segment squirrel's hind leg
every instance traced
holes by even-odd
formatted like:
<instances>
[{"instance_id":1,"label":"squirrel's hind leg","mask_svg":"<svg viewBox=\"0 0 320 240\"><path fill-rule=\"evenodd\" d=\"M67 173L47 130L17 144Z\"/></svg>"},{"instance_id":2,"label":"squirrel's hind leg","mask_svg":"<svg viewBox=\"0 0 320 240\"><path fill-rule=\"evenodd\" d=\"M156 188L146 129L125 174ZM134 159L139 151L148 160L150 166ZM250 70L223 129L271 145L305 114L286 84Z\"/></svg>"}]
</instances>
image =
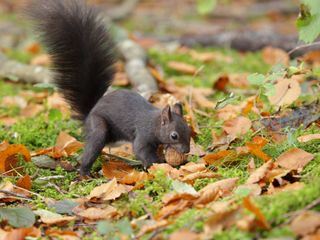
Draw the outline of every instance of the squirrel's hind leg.
<instances>
[{"instance_id":1,"label":"squirrel's hind leg","mask_svg":"<svg viewBox=\"0 0 320 240\"><path fill-rule=\"evenodd\" d=\"M94 162L100 154L108 139L108 129L106 121L102 117L95 115L89 115L85 123L85 128L86 140L84 152L82 157L82 161L80 171L80 176L86 176L90 175L90 170Z\"/></svg>"}]
</instances>

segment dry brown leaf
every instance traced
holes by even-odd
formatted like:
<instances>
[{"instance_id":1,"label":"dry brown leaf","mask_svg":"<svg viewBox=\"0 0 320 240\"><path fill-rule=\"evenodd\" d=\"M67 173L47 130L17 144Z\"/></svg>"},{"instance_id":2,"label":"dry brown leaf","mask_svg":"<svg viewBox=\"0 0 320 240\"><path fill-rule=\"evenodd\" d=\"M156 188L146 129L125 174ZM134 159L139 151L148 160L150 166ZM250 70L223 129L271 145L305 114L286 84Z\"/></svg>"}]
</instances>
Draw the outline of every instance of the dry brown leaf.
<instances>
[{"instance_id":1,"label":"dry brown leaf","mask_svg":"<svg viewBox=\"0 0 320 240\"><path fill-rule=\"evenodd\" d=\"M199 193L187 193L189 192L180 193L172 192L167 194L162 197L162 202L166 205L170 204L171 203L179 200L183 200L192 201L196 199L200 196Z\"/></svg>"},{"instance_id":2,"label":"dry brown leaf","mask_svg":"<svg viewBox=\"0 0 320 240\"><path fill-rule=\"evenodd\" d=\"M208 170L206 170L199 172L191 173L186 175L181 178L181 181L191 184L193 184L195 180L203 178L217 178L221 177L221 175L213 172L207 169Z\"/></svg>"},{"instance_id":3,"label":"dry brown leaf","mask_svg":"<svg viewBox=\"0 0 320 240\"><path fill-rule=\"evenodd\" d=\"M198 234L187 229L182 229L178 231L177 231L170 235L169 240L183 240L181 239L188 240L200 240L200 238L199 234Z\"/></svg>"},{"instance_id":4,"label":"dry brown leaf","mask_svg":"<svg viewBox=\"0 0 320 240\"><path fill-rule=\"evenodd\" d=\"M228 178L230 179L225 179L209 184L205 187L199 191L200 196L195 202L195 204L206 204L210 202L214 201L220 197L226 196L226 195L230 194L235 187L238 180L238 178Z\"/></svg>"},{"instance_id":5,"label":"dry brown leaf","mask_svg":"<svg viewBox=\"0 0 320 240\"><path fill-rule=\"evenodd\" d=\"M194 50L191 50L190 53L191 57L195 60L200 61L206 63L211 61L214 60L215 57L213 52L201 52L201 53Z\"/></svg>"},{"instance_id":6,"label":"dry brown leaf","mask_svg":"<svg viewBox=\"0 0 320 240\"><path fill-rule=\"evenodd\" d=\"M286 66L290 65L289 64L289 60L290 60L288 53L281 49L267 46L269 47L262 48L262 55L263 59L266 63L271 65L282 64Z\"/></svg>"},{"instance_id":7,"label":"dry brown leaf","mask_svg":"<svg viewBox=\"0 0 320 240\"><path fill-rule=\"evenodd\" d=\"M320 134L307 134L309 135L304 135L297 138L297 140L301 143L303 143L314 140L320 140Z\"/></svg>"},{"instance_id":8,"label":"dry brown leaf","mask_svg":"<svg viewBox=\"0 0 320 240\"><path fill-rule=\"evenodd\" d=\"M157 221L151 220L150 222L143 225L136 237L139 238L144 235L148 233L152 232L156 230L164 227L168 225L169 224L168 220L163 220Z\"/></svg>"},{"instance_id":9,"label":"dry brown leaf","mask_svg":"<svg viewBox=\"0 0 320 240\"><path fill-rule=\"evenodd\" d=\"M221 120L225 121L230 119L235 118L241 113L242 109L243 108L239 105L232 105L228 104L228 105L218 110L217 111L217 117Z\"/></svg>"},{"instance_id":10,"label":"dry brown leaf","mask_svg":"<svg viewBox=\"0 0 320 240\"><path fill-rule=\"evenodd\" d=\"M284 168L291 170L300 170L304 168L314 157L314 155L303 150L298 148L293 148L283 153L277 158L275 163Z\"/></svg>"},{"instance_id":11,"label":"dry brown leaf","mask_svg":"<svg viewBox=\"0 0 320 240\"><path fill-rule=\"evenodd\" d=\"M202 235L201 239L211 239L213 235L217 233L222 231L222 230L230 227L234 225L237 219L238 213L239 215L240 209L238 208L234 208L236 209L229 209L224 211L220 211L209 216L204 225L204 232Z\"/></svg>"},{"instance_id":12,"label":"dry brown leaf","mask_svg":"<svg viewBox=\"0 0 320 240\"><path fill-rule=\"evenodd\" d=\"M233 119L231 119L226 121L222 127L225 132L229 135L231 135L235 137L243 136L245 134L249 131L252 125L252 124L251 120L245 117L241 116L238 117Z\"/></svg>"},{"instance_id":13,"label":"dry brown leaf","mask_svg":"<svg viewBox=\"0 0 320 240\"><path fill-rule=\"evenodd\" d=\"M40 216L40 221L48 225L63 225L70 222L75 220L77 218L74 216L65 216L55 213L45 210L38 210L34 211L35 214Z\"/></svg>"},{"instance_id":14,"label":"dry brown leaf","mask_svg":"<svg viewBox=\"0 0 320 240\"><path fill-rule=\"evenodd\" d=\"M154 164L150 167L148 171L152 174L157 171L159 170L164 171L165 174L169 176L173 179L179 179L180 173L176 168L174 168L168 164L167 163L163 163L161 164Z\"/></svg>"},{"instance_id":15,"label":"dry brown leaf","mask_svg":"<svg viewBox=\"0 0 320 240\"><path fill-rule=\"evenodd\" d=\"M30 153L26 147L22 145L18 144L13 144L11 145L3 143L5 144L1 144L0 153L0 173L4 173L16 167L18 163L18 155L22 155L27 162L31 161L31 157ZM12 175L15 172L11 172Z\"/></svg>"},{"instance_id":16,"label":"dry brown leaf","mask_svg":"<svg viewBox=\"0 0 320 240\"><path fill-rule=\"evenodd\" d=\"M107 178L111 179L116 178L119 183L123 184L127 184L131 185L131 184L135 185L135 184L145 180L149 179L148 173L144 172L145 171L140 172L136 170L132 167L125 163L120 161L113 161L111 160L104 164L103 165L102 169L103 171L103 175Z\"/></svg>"},{"instance_id":17,"label":"dry brown leaf","mask_svg":"<svg viewBox=\"0 0 320 240\"><path fill-rule=\"evenodd\" d=\"M124 72L116 72L114 79L113 85L116 86L126 87L126 86L130 85L130 82L126 73Z\"/></svg>"},{"instance_id":18,"label":"dry brown leaf","mask_svg":"<svg viewBox=\"0 0 320 240\"><path fill-rule=\"evenodd\" d=\"M0 239L3 240L23 240L27 238L25 237L30 237L37 238L37 239L41 237L41 230L35 227L32 227L28 228L23 228L13 229L9 231L5 231L1 229L0 230Z\"/></svg>"},{"instance_id":19,"label":"dry brown leaf","mask_svg":"<svg viewBox=\"0 0 320 240\"><path fill-rule=\"evenodd\" d=\"M170 61L169 63L168 61L168 67L178 72L185 74L193 75L197 73L197 68L194 66L186 63L174 61Z\"/></svg>"},{"instance_id":20,"label":"dry brown leaf","mask_svg":"<svg viewBox=\"0 0 320 240\"><path fill-rule=\"evenodd\" d=\"M203 157L203 158L207 164L214 164L218 162L222 159L228 157L234 157L236 156L236 152L231 150L224 150L214 153L207 154L207 155Z\"/></svg>"},{"instance_id":21,"label":"dry brown leaf","mask_svg":"<svg viewBox=\"0 0 320 240\"><path fill-rule=\"evenodd\" d=\"M27 106L27 102L23 97L19 96L4 96L1 101L1 105L7 107L14 107L16 106L20 108L21 109L25 108Z\"/></svg>"},{"instance_id":22,"label":"dry brown leaf","mask_svg":"<svg viewBox=\"0 0 320 240\"><path fill-rule=\"evenodd\" d=\"M292 191L299 190L303 188L305 186L304 183L300 182L295 182L291 184L290 183L283 186L278 187L274 187L271 183L268 189L268 192L266 193L270 194L279 193L277 192Z\"/></svg>"},{"instance_id":23,"label":"dry brown leaf","mask_svg":"<svg viewBox=\"0 0 320 240\"><path fill-rule=\"evenodd\" d=\"M28 192L23 190L24 189L19 189L14 186L11 182L7 181L0 183L0 189L6 192L12 193L14 194L18 194L22 196L27 197L29 196L29 194ZM20 199L15 197L10 194L2 193L1 191L0 196L0 202L14 202L20 200Z\"/></svg>"},{"instance_id":24,"label":"dry brown leaf","mask_svg":"<svg viewBox=\"0 0 320 240\"><path fill-rule=\"evenodd\" d=\"M155 217L157 219L163 219L174 216L175 215L180 213L185 210L189 207L192 206L192 202L188 200L183 199L179 199L175 201L171 201L170 204L167 205L162 208Z\"/></svg>"},{"instance_id":25,"label":"dry brown leaf","mask_svg":"<svg viewBox=\"0 0 320 240\"><path fill-rule=\"evenodd\" d=\"M116 179L114 177L112 180L105 184L103 184L93 189L88 197L91 201L100 201L98 200L104 201L113 200L119 197L124 193L128 193L132 188L132 187L121 184L118 184Z\"/></svg>"},{"instance_id":26,"label":"dry brown leaf","mask_svg":"<svg viewBox=\"0 0 320 240\"><path fill-rule=\"evenodd\" d=\"M279 107L292 104L294 101L298 99L301 93L301 89L300 85L298 81L292 78L293 79L281 79L276 83L275 88L275 95L271 96L268 97L271 104L276 106Z\"/></svg>"},{"instance_id":27,"label":"dry brown leaf","mask_svg":"<svg viewBox=\"0 0 320 240\"><path fill-rule=\"evenodd\" d=\"M249 177L246 182L246 184L253 184L258 183L266 177L268 173L274 166L273 162L271 160L265 163L254 171Z\"/></svg>"},{"instance_id":28,"label":"dry brown leaf","mask_svg":"<svg viewBox=\"0 0 320 240\"><path fill-rule=\"evenodd\" d=\"M246 88L250 85L248 79L247 80L248 74L246 73L237 73L235 74L230 74L228 75L229 79L229 84L234 87L239 88Z\"/></svg>"},{"instance_id":29,"label":"dry brown leaf","mask_svg":"<svg viewBox=\"0 0 320 240\"><path fill-rule=\"evenodd\" d=\"M300 236L305 236L309 234L315 233L315 232L319 227L320 229L320 214L319 212L311 211L303 211L300 215L293 219L293 220L290 225L291 230L297 235Z\"/></svg>"},{"instance_id":30,"label":"dry brown leaf","mask_svg":"<svg viewBox=\"0 0 320 240\"><path fill-rule=\"evenodd\" d=\"M80 238L76 232L66 230L52 229L50 228L45 231L45 235L53 238L55 237L62 240L76 240L80 239Z\"/></svg>"},{"instance_id":31,"label":"dry brown leaf","mask_svg":"<svg viewBox=\"0 0 320 240\"><path fill-rule=\"evenodd\" d=\"M45 66L49 66L51 64L51 60L50 55L46 54L43 54L36 56L34 58L33 57L30 64L32 65Z\"/></svg>"},{"instance_id":32,"label":"dry brown leaf","mask_svg":"<svg viewBox=\"0 0 320 240\"><path fill-rule=\"evenodd\" d=\"M100 220L110 219L117 215L118 214L117 209L109 205L105 208L103 209L99 208L91 207L82 211L78 212L77 215L86 219L87 220L95 221Z\"/></svg>"},{"instance_id":33,"label":"dry brown leaf","mask_svg":"<svg viewBox=\"0 0 320 240\"><path fill-rule=\"evenodd\" d=\"M1 118L0 119L0 123L5 126L9 127L13 125L18 122L18 118L16 117L3 117Z\"/></svg>"},{"instance_id":34,"label":"dry brown leaf","mask_svg":"<svg viewBox=\"0 0 320 240\"><path fill-rule=\"evenodd\" d=\"M36 116L37 114L44 110L44 106L43 105L31 103L32 104L30 104L23 109L22 108L21 115L21 116L29 118L32 117Z\"/></svg>"},{"instance_id":35,"label":"dry brown leaf","mask_svg":"<svg viewBox=\"0 0 320 240\"><path fill-rule=\"evenodd\" d=\"M190 145L190 152L187 154L189 155L202 157L203 156L207 153L204 151L202 146L198 144L196 144L193 138L191 138Z\"/></svg>"},{"instance_id":36,"label":"dry brown leaf","mask_svg":"<svg viewBox=\"0 0 320 240\"><path fill-rule=\"evenodd\" d=\"M82 143L78 141L73 137L69 135L69 134L61 131L56 141L56 143L54 151L56 151L58 155L60 153L63 155L69 156L76 152L81 148L83 147L83 143Z\"/></svg>"},{"instance_id":37,"label":"dry brown leaf","mask_svg":"<svg viewBox=\"0 0 320 240\"><path fill-rule=\"evenodd\" d=\"M245 197L243 200L243 206L248 210L253 213L258 221L260 227L266 229L270 229L270 226L266 219L260 210L252 201L250 197Z\"/></svg>"},{"instance_id":38,"label":"dry brown leaf","mask_svg":"<svg viewBox=\"0 0 320 240\"><path fill-rule=\"evenodd\" d=\"M27 190L30 190L32 185L31 178L29 175L26 175L18 179L17 183L15 184L19 187Z\"/></svg>"}]
</instances>

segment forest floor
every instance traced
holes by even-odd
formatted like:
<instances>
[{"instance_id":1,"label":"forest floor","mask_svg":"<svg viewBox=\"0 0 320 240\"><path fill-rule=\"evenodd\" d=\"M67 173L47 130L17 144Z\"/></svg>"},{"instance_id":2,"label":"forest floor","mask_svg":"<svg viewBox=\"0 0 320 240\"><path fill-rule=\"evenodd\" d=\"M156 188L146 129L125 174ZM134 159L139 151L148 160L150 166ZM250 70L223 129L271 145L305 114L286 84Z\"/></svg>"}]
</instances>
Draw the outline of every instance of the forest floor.
<instances>
[{"instance_id":1,"label":"forest floor","mask_svg":"<svg viewBox=\"0 0 320 240\"><path fill-rule=\"evenodd\" d=\"M245 53L227 49L195 47L191 48L140 40L140 44L146 48L149 58L149 68L162 90L151 97L153 104L162 107L174 100L180 100L184 104L185 116L193 131L193 135L188 162L178 167L173 167L166 163L153 165L148 171L144 171L133 155L130 144L115 148L106 148L93 166L93 178L80 179L78 170L83 144L83 135L81 123L72 119L70 108L51 85L43 84L32 85L15 82L10 79L0 79L0 239L36 239L42 237L57 239L253 239L281 238L292 239L299 237L306 239L317 239L320 234L320 105L319 100L320 52L314 52L293 60L282 50L268 47L255 53ZM31 38L23 48L6 50L6 56L21 63L50 65L48 57L40 45ZM132 88L124 71L123 62L119 61L115 88Z\"/></svg>"}]
</instances>

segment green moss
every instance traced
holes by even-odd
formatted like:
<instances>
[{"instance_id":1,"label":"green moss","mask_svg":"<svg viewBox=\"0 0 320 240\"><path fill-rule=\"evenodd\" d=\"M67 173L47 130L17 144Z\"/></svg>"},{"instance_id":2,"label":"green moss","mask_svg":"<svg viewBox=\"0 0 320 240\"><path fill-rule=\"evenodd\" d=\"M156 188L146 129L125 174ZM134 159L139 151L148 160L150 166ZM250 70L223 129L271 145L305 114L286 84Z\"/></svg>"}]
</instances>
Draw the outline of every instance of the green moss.
<instances>
[{"instance_id":1,"label":"green moss","mask_svg":"<svg viewBox=\"0 0 320 240\"><path fill-rule=\"evenodd\" d=\"M10 50L6 52L7 57L9 58L25 64L29 64L33 56L32 54L27 52L23 50L10 49Z\"/></svg>"},{"instance_id":2,"label":"green moss","mask_svg":"<svg viewBox=\"0 0 320 240\"><path fill-rule=\"evenodd\" d=\"M163 67L165 74L165 78L172 77L177 83L185 85L192 85L198 87L202 86L211 87L220 74L229 73L241 73L246 72L253 73L257 72L262 73L267 73L270 68L270 66L264 63L260 53L254 53L240 54L234 50L226 49L215 49L211 48L204 49L200 48L196 51L203 52L208 52L212 51L217 52L222 55L229 58L233 60L230 63L223 60L223 59L204 64L204 63L198 61L191 58L189 54L185 53L172 53L161 51L156 49L152 49L149 51L151 58L155 62ZM183 75L173 70L168 67L168 61L177 61L186 63L191 64L197 68L203 67L202 72L196 77Z\"/></svg>"},{"instance_id":3,"label":"green moss","mask_svg":"<svg viewBox=\"0 0 320 240\"><path fill-rule=\"evenodd\" d=\"M318 185L313 183L319 182L320 178L316 178L302 189L300 190L283 192L276 194L268 196L262 196L256 199L256 201L266 217L268 221L274 223L274 225L278 225L283 222L287 219L284 213L292 212L301 209L316 199L320 197L320 189Z\"/></svg>"},{"instance_id":4,"label":"green moss","mask_svg":"<svg viewBox=\"0 0 320 240\"><path fill-rule=\"evenodd\" d=\"M61 119L62 120L50 121L48 120L46 114L41 114L36 117L22 120L10 127L0 126L0 141L6 140L12 143L16 143L23 144L32 150L34 150L51 146L54 146L56 139L58 135L61 131L66 131L72 135L79 139L81 135L81 131L77 122L73 120Z\"/></svg>"},{"instance_id":5,"label":"green moss","mask_svg":"<svg viewBox=\"0 0 320 240\"><path fill-rule=\"evenodd\" d=\"M15 84L11 84L7 83L4 81L0 79L0 90L1 88L0 95L0 100L5 96L11 96L15 95L19 92L20 86L20 85Z\"/></svg>"},{"instance_id":6,"label":"green moss","mask_svg":"<svg viewBox=\"0 0 320 240\"><path fill-rule=\"evenodd\" d=\"M217 240L227 240L231 239L238 240L250 240L254 239L254 234L247 232L240 231L240 230L235 227L230 228L232 229L228 229L228 231L224 231L215 235L214 234L214 239Z\"/></svg>"}]
</instances>

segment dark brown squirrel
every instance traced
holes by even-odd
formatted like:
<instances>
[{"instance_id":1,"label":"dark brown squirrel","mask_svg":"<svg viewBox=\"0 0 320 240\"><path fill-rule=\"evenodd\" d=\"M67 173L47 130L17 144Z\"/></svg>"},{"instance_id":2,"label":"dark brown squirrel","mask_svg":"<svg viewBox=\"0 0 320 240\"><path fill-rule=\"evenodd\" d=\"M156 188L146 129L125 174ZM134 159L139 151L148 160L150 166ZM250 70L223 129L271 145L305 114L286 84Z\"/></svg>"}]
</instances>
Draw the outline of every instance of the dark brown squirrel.
<instances>
[{"instance_id":1,"label":"dark brown squirrel","mask_svg":"<svg viewBox=\"0 0 320 240\"><path fill-rule=\"evenodd\" d=\"M91 167L105 145L119 141L130 141L133 145L133 150L137 158L142 161L142 165L146 168L153 164L161 161L157 154L158 145L170 147L181 153L188 153L190 149L190 130L183 117L181 104L176 104L171 108L167 106L161 110L152 105L136 92L127 90L118 90L104 94L113 81L115 70L114 65L115 61L114 50L114 45L108 32L96 9L89 6L81 0L37 0L32 3L28 12L35 24L37 30L40 34L40 38L51 56L53 69L53 81L71 106L77 118L83 121L86 141L80 171L81 176L89 175Z\"/></svg>"}]
</instances>

